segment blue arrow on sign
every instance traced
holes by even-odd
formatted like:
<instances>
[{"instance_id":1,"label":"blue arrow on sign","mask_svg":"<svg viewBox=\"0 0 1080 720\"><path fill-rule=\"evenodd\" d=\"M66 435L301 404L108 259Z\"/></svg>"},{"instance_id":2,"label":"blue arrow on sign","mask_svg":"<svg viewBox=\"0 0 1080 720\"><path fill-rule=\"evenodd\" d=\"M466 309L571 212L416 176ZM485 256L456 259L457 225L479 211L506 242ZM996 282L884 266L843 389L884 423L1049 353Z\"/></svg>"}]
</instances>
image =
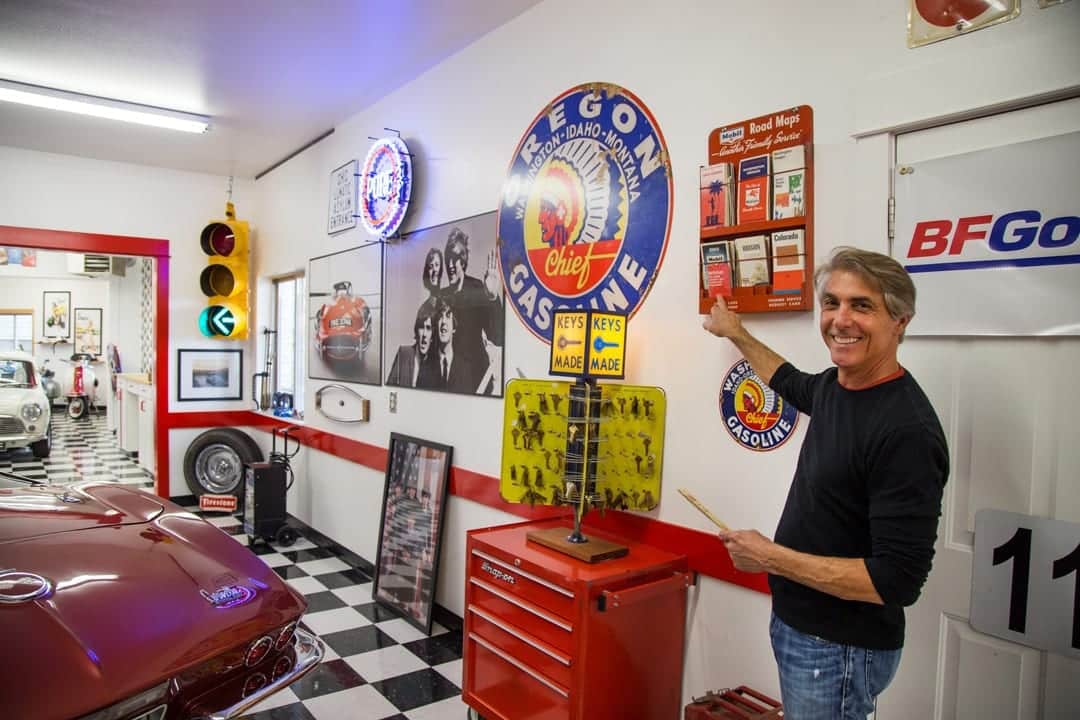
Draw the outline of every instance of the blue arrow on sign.
<instances>
[{"instance_id":1,"label":"blue arrow on sign","mask_svg":"<svg viewBox=\"0 0 1080 720\"><path fill-rule=\"evenodd\" d=\"M227 337L231 334L236 321L232 313L226 308L222 306L216 306L210 310L210 326L216 333Z\"/></svg>"}]
</instances>

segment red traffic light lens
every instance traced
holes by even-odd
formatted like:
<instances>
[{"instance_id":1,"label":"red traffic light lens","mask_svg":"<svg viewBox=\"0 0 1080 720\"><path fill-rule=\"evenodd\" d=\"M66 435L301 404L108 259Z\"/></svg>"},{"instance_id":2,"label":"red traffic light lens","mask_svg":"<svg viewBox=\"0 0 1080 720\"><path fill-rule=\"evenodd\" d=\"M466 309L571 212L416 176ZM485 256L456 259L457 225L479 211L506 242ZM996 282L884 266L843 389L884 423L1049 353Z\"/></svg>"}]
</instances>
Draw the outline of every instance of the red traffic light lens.
<instances>
[{"instance_id":1,"label":"red traffic light lens","mask_svg":"<svg viewBox=\"0 0 1080 720\"><path fill-rule=\"evenodd\" d=\"M217 255L225 257L230 257L236 246L236 240L234 231L229 225L222 223L211 223L204 228L201 235L200 242L203 252L207 255L212 256Z\"/></svg>"}]
</instances>

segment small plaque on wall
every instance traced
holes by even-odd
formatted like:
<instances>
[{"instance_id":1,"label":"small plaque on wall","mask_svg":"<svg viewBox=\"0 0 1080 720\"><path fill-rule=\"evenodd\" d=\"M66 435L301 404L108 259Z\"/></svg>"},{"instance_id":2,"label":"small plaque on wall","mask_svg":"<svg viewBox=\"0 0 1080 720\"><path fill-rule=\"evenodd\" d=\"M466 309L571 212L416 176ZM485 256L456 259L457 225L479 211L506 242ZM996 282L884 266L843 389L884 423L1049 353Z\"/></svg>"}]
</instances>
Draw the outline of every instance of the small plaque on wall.
<instances>
[{"instance_id":1,"label":"small plaque on wall","mask_svg":"<svg viewBox=\"0 0 1080 720\"><path fill-rule=\"evenodd\" d=\"M329 192L328 234L333 234L356 226L357 186L358 164L357 160L352 160L331 172Z\"/></svg>"}]
</instances>

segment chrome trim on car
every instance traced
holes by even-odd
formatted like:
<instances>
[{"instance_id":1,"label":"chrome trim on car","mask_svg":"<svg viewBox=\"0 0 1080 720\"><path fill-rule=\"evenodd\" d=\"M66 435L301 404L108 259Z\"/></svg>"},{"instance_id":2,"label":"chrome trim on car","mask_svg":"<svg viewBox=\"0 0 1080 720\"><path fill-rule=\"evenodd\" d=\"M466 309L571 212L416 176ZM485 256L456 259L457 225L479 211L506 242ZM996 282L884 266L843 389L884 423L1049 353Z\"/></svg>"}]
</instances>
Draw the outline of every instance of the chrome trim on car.
<instances>
[{"instance_id":1,"label":"chrome trim on car","mask_svg":"<svg viewBox=\"0 0 1080 720\"><path fill-rule=\"evenodd\" d=\"M271 695L294 682L315 668L322 659L325 651L323 643L320 639L298 627L294 634L296 641L295 646L296 662L291 671L230 707L208 714L197 716L195 720L229 720L239 717L252 707Z\"/></svg>"}]
</instances>

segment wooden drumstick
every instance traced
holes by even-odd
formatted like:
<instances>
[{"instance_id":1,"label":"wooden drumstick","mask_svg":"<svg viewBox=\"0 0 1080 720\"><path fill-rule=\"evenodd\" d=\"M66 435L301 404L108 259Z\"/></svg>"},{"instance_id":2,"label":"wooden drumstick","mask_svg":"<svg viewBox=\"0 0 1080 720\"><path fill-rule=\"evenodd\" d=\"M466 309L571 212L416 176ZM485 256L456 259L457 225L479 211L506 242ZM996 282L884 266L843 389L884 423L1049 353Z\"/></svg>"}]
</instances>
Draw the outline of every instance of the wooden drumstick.
<instances>
[{"instance_id":1,"label":"wooden drumstick","mask_svg":"<svg viewBox=\"0 0 1080 720\"><path fill-rule=\"evenodd\" d=\"M728 526L717 517L702 503L692 494L687 490L679 487L678 491L697 509L711 521L721 530L725 532L729 531Z\"/></svg>"}]
</instances>

